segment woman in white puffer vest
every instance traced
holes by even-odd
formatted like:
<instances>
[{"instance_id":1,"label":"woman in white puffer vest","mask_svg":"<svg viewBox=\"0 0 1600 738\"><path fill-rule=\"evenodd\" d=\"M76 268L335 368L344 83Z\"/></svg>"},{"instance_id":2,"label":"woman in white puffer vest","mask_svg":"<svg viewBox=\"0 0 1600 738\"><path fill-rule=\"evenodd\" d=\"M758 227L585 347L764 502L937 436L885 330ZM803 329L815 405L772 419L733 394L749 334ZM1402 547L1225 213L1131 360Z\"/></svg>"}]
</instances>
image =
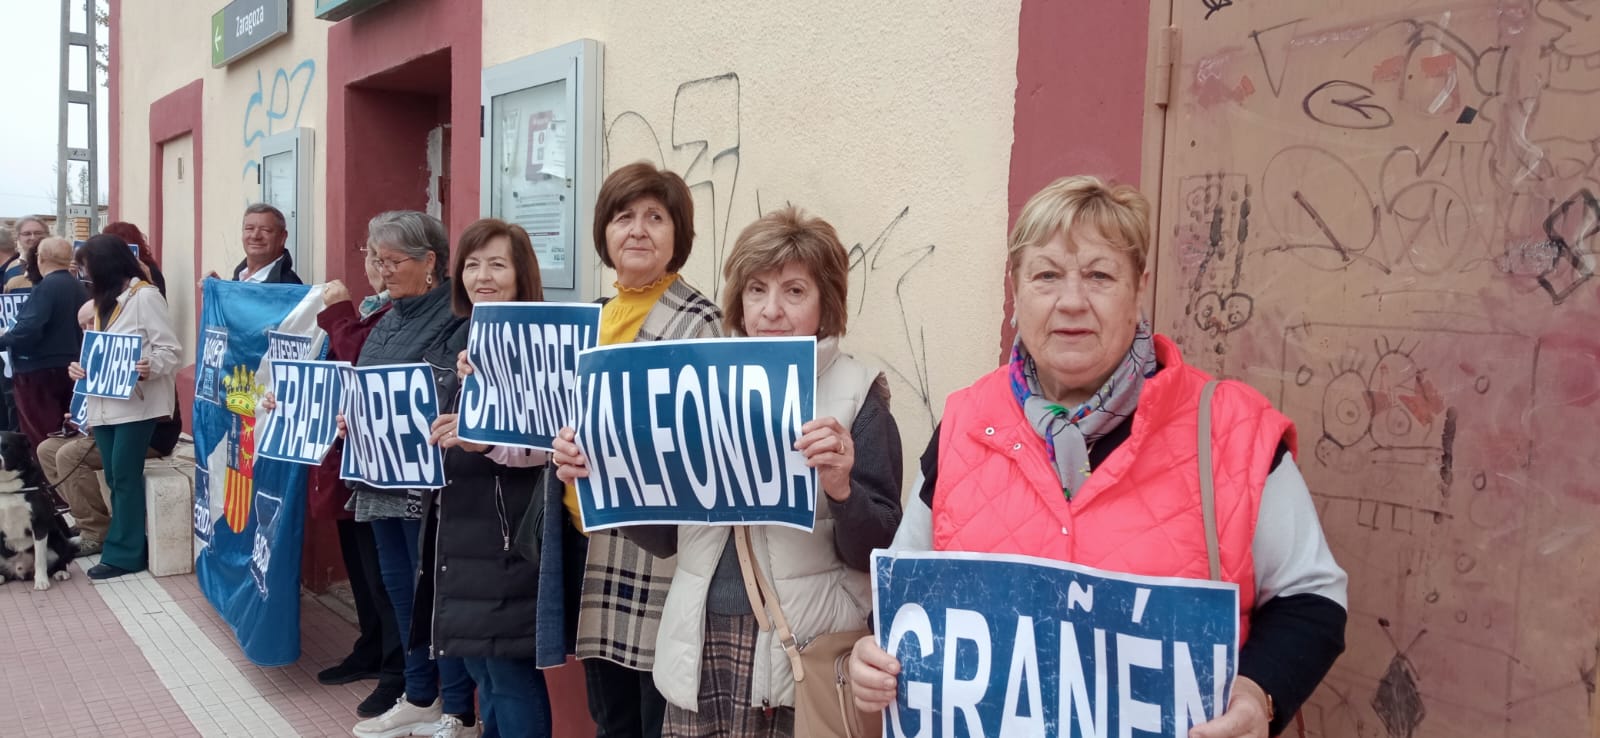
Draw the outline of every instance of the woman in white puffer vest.
<instances>
[{"instance_id":1,"label":"woman in white puffer vest","mask_svg":"<svg viewBox=\"0 0 1600 738\"><path fill-rule=\"evenodd\" d=\"M735 536L748 536L751 552L799 643L825 634L864 629L872 601L867 572L871 550L889 545L901 517L902 447L883 374L839 350L838 341L846 331L849 259L832 226L791 206L763 216L742 231L724 266L724 316L729 334L757 337L817 336L816 419L806 425L796 447L817 470L827 503L819 506L812 533L776 526L635 526L622 529L625 535L657 557L678 556L677 567L663 610L653 671L654 683L668 701L662 735L683 738L703 736L794 736L794 680L790 663L770 623L776 603L751 601L736 552ZM555 456L564 477L587 476L586 460L575 444L558 439Z\"/></svg>"}]
</instances>

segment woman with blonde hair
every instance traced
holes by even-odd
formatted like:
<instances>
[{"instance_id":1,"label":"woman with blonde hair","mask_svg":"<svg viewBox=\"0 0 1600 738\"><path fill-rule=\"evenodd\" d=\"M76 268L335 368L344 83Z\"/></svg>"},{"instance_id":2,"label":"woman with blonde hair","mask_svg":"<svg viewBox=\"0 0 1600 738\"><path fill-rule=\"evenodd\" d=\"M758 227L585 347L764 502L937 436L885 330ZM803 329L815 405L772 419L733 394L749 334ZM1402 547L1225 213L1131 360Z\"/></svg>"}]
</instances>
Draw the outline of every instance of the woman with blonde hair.
<instances>
[{"instance_id":1,"label":"woman with blonde hair","mask_svg":"<svg viewBox=\"0 0 1600 738\"><path fill-rule=\"evenodd\" d=\"M1015 292L1016 339L1010 362L949 396L940 425L922 457L921 474L892 548L1025 554L1138 575L1220 579L1239 585L1241 649L1231 703L1219 718L1192 729L1190 738L1259 738L1280 732L1321 680L1344 647L1346 577L1329 552L1307 487L1295 464L1296 428L1257 391L1238 381L1211 384L1211 376L1186 364L1173 341L1152 333L1139 308L1149 284L1149 203L1137 190L1082 176L1058 179L1028 200L1011 233L1007 266ZM899 661L868 637L857 642L849 671L858 707L877 712L895 701ZM1202 398L1211 400L1215 528L1206 524L1198 442Z\"/></svg>"},{"instance_id":2,"label":"woman with blonde hair","mask_svg":"<svg viewBox=\"0 0 1600 738\"><path fill-rule=\"evenodd\" d=\"M901 446L884 375L840 350L848 319L848 257L831 224L789 206L761 217L742 231L725 263L725 327L731 335L758 337L816 336L816 418L804 426L796 447L817 471L826 502L818 508L815 528L809 532L776 526L636 526L623 529L625 535L658 557L677 556L677 569L663 607L653 680L667 700L663 735L677 738L795 736L795 680L779 622L791 630L794 641L805 643L820 635L864 629L871 600L867 571L871 550L889 544L900 518ZM564 477L588 476L587 459L574 443L562 440L556 446ZM745 576L760 575L771 599L746 589ZM754 565L748 573L741 569L739 548L747 548Z\"/></svg>"}]
</instances>

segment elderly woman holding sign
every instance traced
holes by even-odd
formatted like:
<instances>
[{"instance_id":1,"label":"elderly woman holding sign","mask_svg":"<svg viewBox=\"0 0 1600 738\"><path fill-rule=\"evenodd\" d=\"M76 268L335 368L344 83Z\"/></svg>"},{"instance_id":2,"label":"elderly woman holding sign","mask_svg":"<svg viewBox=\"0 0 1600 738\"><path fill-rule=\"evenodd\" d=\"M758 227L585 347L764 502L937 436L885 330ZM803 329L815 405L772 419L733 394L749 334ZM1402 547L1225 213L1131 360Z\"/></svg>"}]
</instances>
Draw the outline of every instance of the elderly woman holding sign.
<instances>
[{"instance_id":1,"label":"elderly woman holding sign","mask_svg":"<svg viewBox=\"0 0 1600 738\"><path fill-rule=\"evenodd\" d=\"M642 341L719 337L722 312L677 273L690 257L694 235L693 203L688 187L680 177L643 161L618 168L603 184L595 207L594 240L601 262L617 271L617 295L603 302L599 342L604 345ZM577 626L576 654L585 666L590 712L602 735L659 735L665 702L651 680L660 616L674 568L612 530L589 534ZM546 512L552 521L559 506L573 527L581 524L574 476L564 474L564 497L550 502ZM565 427L554 457L558 464L576 462L573 430ZM545 546L546 559L562 547ZM545 588L541 596L560 595L561 591ZM567 561L564 566L576 569L581 562ZM550 617L542 626L554 627Z\"/></svg>"},{"instance_id":2,"label":"elderly woman holding sign","mask_svg":"<svg viewBox=\"0 0 1600 738\"><path fill-rule=\"evenodd\" d=\"M796 447L818 473L826 498L811 532L776 526L637 526L623 530L657 557L678 556L678 567L666 599L655 651L654 682L667 699L664 736L784 736L825 735L823 727L796 723L796 672L804 673L798 650L784 647L799 641L818 654L828 649L829 635L850 633L833 650L846 649L865 626L871 599L866 573L871 549L888 544L900 519L901 445L883 374L840 351L839 340L846 332L849 259L832 226L791 206L759 218L741 233L725 264L727 329L733 334L757 337L816 336L816 418L804 426ZM588 476L587 458L573 443L556 442L563 479ZM819 669L812 682L835 683L832 656Z\"/></svg>"},{"instance_id":3,"label":"elderly woman holding sign","mask_svg":"<svg viewBox=\"0 0 1600 738\"><path fill-rule=\"evenodd\" d=\"M447 486L424 494L420 573L414 607L412 633L427 640L434 655L461 659L477 685L484 730L502 736L550 736L551 712L544 679L535 662L538 566L520 557L511 540L523 516L537 503L547 453L503 446L489 447L462 441L457 436L459 385L455 368L458 354L466 348L471 324L464 321L444 343L430 350L426 358L436 369L442 414L434 424L430 441L443 447ZM451 303L455 316L469 318L475 305L498 302L529 302L543 300L538 262L528 235L522 228L493 218L475 222L463 232L455 253Z\"/></svg>"},{"instance_id":4,"label":"elderly woman holding sign","mask_svg":"<svg viewBox=\"0 0 1600 738\"><path fill-rule=\"evenodd\" d=\"M86 412L103 464L113 512L103 545L101 561L87 572L91 579L107 579L146 569L148 561L144 464L150 440L159 421L172 413L176 402L174 375L179 367L181 347L167 313L167 304L157 288L142 279L143 271L125 241L114 235L102 234L91 238L80 250L81 263L86 267L95 331L140 335L143 347L136 366L139 380L130 399L86 398ZM85 368L75 361L68 366L68 376L75 381L86 377Z\"/></svg>"},{"instance_id":5,"label":"elderly woman holding sign","mask_svg":"<svg viewBox=\"0 0 1600 738\"><path fill-rule=\"evenodd\" d=\"M1067 177L1048 186L1027 202L1011 233L1007 268L1015 293L1016 340L1009 363L949 397L938 429L922 457L921 478L894 542L894 549L1026 554L1139 575L1222 579L1239 585L1242 650L1231 702L1218 718L1191 729L1190 738L1261 737L1280 732L1344 649L1346 577L1329 552L1308 490L1294 462L1294 425L1256 391L1238 381L1214 384L1208 375L1187 365L1171 340L1151 333L1138 308L1149 284L1149 203L1132 187L1107 185L1092 177ZM857 642L849 672L858 707L880 711L895 700L900 663L868 637ZM1206 447L1215 450L1210 479L1198 460ZM1197 430L1212 415L1212 429L1202 447Z\"/></svg>"},{"instance_id":6,"label":"elderly woman holding sign","mask_svg":"<svg viewBox=\"0 0 1600 738\"><path fill-rule=\"evenodd\" d=\"M418 564L420 563L421 490L384 490L351 481L353 495L347 507L359 522L371 522L378 555L380 572L394 612L405 655L405 692L388 711L358 723L353 730L356 736L402 735L402 729L426 736L436 730L476 724L472 682L459 659L442 657L431 661L428 649L405 642L410 632ZM374 216L368 227L369 248L393 305L377 322L362 344L355 365L364 367L423 362L426 353L453 333L463 320L451 313L451 285L447 275L450 242L442 222L431 216L417 211L391 211Z\"/></svg>"}]
</instances>

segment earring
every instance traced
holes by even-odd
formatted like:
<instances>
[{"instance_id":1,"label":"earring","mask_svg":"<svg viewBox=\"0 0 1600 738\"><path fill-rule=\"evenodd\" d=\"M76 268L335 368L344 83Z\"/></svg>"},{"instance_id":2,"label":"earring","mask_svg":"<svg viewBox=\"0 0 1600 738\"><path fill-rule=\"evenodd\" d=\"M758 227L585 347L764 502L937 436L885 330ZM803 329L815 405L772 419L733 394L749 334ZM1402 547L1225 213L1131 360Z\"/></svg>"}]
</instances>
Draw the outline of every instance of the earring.
<instances>
[{"instance_id":1,"label":"earring","mask_svg":"<svg viewBox=\"0 0 1600 738\"><path fill-rule=\"evenodd\" d=\"M426 277L426 285L430 288L433 286L434 280L431 274L427 274Z\"/></svg>"}]
</instances>

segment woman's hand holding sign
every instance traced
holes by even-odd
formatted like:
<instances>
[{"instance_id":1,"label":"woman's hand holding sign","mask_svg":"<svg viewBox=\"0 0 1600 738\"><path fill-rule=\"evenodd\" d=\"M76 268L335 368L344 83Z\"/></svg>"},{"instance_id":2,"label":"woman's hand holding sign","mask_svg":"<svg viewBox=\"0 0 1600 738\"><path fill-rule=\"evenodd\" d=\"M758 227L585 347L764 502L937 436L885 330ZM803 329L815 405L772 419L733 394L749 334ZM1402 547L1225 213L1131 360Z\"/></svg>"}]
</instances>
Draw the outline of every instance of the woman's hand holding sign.
<instances>
[{"instance_id":1,"label":"woman's hand holding sign","mask_svg":"<svg viewBox=\"0 0 1600 738\"><path fill-rule=\"evenodd\" d=\"M845 502L851 495L850 476L854 460L854 449L849 431L833 417L816 418L801 427L802 435L796 442L794 447L805 455L808 466L818 469L819 480L824 492L835 502Z\"/></svg>"},{"instance_id":2,"label":"woman's hand holding sign","mask_svg":"<svg viewBox=\"0 0 1600 738\"><path fill-rule=\"evenodd\" d=\"M881 712L894 702L897 694L897 678L901 668L898 660L878 646L873 635L865 635L856 642L849 660L848 673L851 682L856 708L863 712Z\"/></svg>"},{"instance_id":3,"label":"woman's hand holding sign","mask_svg":"<svg viewBox=\"0 0 1600 738\"><path fill-rule=\"evenodd\" d=\"M1270 721L1272 716L1269 698L1261 687L1248 677L1239 676L1234 679L1230 702L1227 709L1222 715L1211 721L1194 727L1189 732L1189 738L1268 738Z\"/></svg>"},{"instance_id":4,"label":"woman's hand holding sign","mask_svg":"<svg viewBox=\"0 0 1600 738\"><path fill-rule=\"evenodd\" d=\"M483 453L489 450L489 446L462 440L457 436L458 414L448 413L439 416L432 425L429 442L442 448L447 448L459 447L466 451L473 453Z\"/></svg>"},{"instance_id":5,"label":"woman's hand holding sign","mask_svg":"<svg viewBox=\"0 0 1600 738\"><path fill-rule=\"evenodd\" d=\"M68 365L67 370L69 378L75 381L82 380L86 377L86 373L79 362L73 361Z\"/></svg>"},{"instance_id":6,"label":"woman's hand holding sign","mask_svg":"<svg viewBox=\"0 0 1600 738\"><path fill-rule=\"evenodd\" d=\"M140 380L147 379L150 375L150 360L147 358L141 358L136 362L135 367Z\"/></svg>"},{"instance_id":7,"label":"woman's hand holding sign","mask_svg":"<svg viewBox=\"0 0 1600 738\"><path fill-rule=\"evenodd\" d=\"M563 427L553 443L554 451L551 458L557 465L557 476L563 483L574 484L577 479L587 477L589 473L587 456L575 442L576 432L572 427Z\"/></svg>"}]
</instances>

